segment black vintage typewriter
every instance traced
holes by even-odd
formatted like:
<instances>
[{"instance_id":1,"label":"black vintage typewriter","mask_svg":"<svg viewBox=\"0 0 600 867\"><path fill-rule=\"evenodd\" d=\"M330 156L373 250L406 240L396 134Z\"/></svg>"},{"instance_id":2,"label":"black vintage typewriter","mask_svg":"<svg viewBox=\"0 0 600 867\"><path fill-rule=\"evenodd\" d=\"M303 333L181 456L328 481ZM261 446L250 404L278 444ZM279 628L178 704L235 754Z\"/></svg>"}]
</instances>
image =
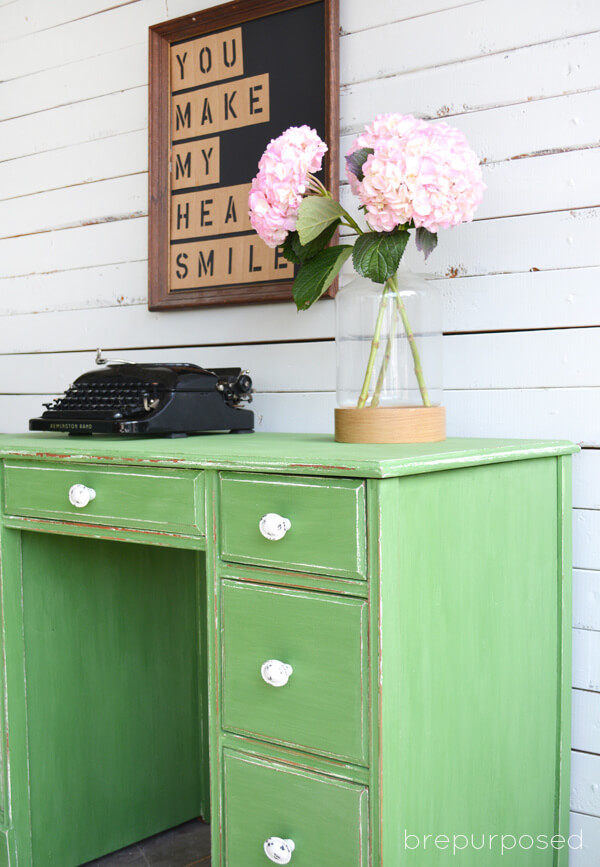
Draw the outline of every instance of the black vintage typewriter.
<instances>
[{"instance_id":1,"label":"black vintage typewriter","mask_svg":"<svg viewBox=\"0 0 600 867\"><path fill-rule=\"evenodd\" d=\"M80 375L63 395L46 404L47 410L38 418L29 420L29 429L35 431L58 431L76 435L99 433L124 434L153 434L165 436L180 436L190 433L216 431L249 432L254 428L254 412L239 407L242 403L252 401L252 379L242 368L219 368L208 370L191 363L152 364L105 360L99 350L95 362L107 366Z\"/></svg>"}]
</instances>

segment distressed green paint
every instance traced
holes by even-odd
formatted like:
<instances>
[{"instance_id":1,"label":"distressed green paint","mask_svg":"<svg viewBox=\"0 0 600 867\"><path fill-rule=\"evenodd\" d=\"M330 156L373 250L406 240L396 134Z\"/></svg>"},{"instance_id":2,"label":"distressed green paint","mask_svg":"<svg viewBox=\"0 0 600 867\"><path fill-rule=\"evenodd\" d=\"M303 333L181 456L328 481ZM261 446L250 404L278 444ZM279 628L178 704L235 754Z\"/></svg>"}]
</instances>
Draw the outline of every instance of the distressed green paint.
<instances>
[{"instance_id":1,"label":"distressed green paint","mask_svg":"<svg viewBox=\"0 0 600 867\"><path fill-rule=\"evenodd\" d=\"M196 816L201 812L199 731L200 725L196 639L198 628L195 605L194 554L23 533L23 597L33 856L35 867L76 865Z\"/></svg>"},{"instance_id":2,"label":"distressed green paint","mask_svg":"<svg viewBox=\"0 0 600 867\"><path fill-rule=\"evenodd\" d=\"M11 794L10 803L6 803L5 818L11 824L7 838L10 854L10 863L32 864L31 847L31 829L28 784L28 756L27 721L25 699L25 657L23 639L23 620L21 574L21 535L17 532L1 528L0 533L0 547L2 575L2 614L4 649L4 668L5 686L3 714L4 722L4 735L2 743L6 765L7 789Z\"/></svg>"},{"instance_id":3,"label":"distressed green paint","mask_svg":"<svg viewBox=\"0 0 600 867\"><path fill-rule=\"evenodd\" d=\"M295 848L291 863L300 867L312 867L330 865L340 867L368 867L367 803L368 792L366 787L342 781L301 769L293 769L249 755L226 751L224 765L224 783L226 802L225 863L230 867L262 867L269 863L263 851L264 841L272 836L294 839Z\"/></svg>"},{"instance_id":4,"label":"distressed green paint","mask_svg":"<svg viewBox=\"0 0 600 867\"><path fill-rule=\"evenodd\" d=\"M297 748L282 746L273 742L261 741L254 737L241 735L223 730L220 735L220 743L223 748L241 751L286 765L293 769L302 768L306 770L314 770L333 778L342 780L351 781L369 786L370 780L369 768L351 763L326 757Z\"/></svg>"},{"instance_id":5,"label":"distressed green paint","mask_svg":"<svg viewBox=\"0 0 600 867\"><path fill-rule=\"evenodd\" d=\"M10 867L11 863L9 833L5 831L0 830L0 867Z\"/></svg>"},{"instance_id":6,"label":"distressed green paint","mask_svg":"<svg viewBox=\"0 0 600 867\"><path fill-rule=\"evenodd\" d=\"M380 748L382 718L381 709L382 694L381 615L382 596L381 585L384 560L387 556L387 546L395 545L399 527L397 499L392 488L393 483L369 480L367 484L367 497L370 609L369 630L369 668L368 701L370 736L369 753L370 779L369 821L371 844L371 864L382 865L381 857L382 819L381 805L383 790L382 784L383 758ZM386 684L386 695L392 711L394 699L398 694L398 676ZM399 582L391 580L388 587L388 594L396 594ZM395 600L390 597L388 605L398 604L397 595ZM388 575L393 575L395 567L390 563ZM383 537L383 524L385 518L387 528ZM396 699L396 711L400 710ZM395 787L402 782L396 780ZM399 637L395 632L395 641ZM394 775L398 776L396 767Z\"/></svg>"},{"instance_id":7,"label":"distressed green paint","mask_svg":"<svg viewBox=\"0 0 600 867\"><path fill-rule=\"evenodd\" d=\"M557 573L557 606L559 641L557 666L559 698L556 725L556 804L555 827L562 829L569 829L571 736L572 618L572 467L570 457L557 458L557 538L558 542ZM556 852L556 867L567 867L569 860L569 851L563 849Z\"/></svg>"},{"instance_id":8,"label":"distressed green paint","mask_svg":"<svg viewBox=\"0 0 600 867\"><path fill-rule=\"evenodd\" d=\"M196 611L196 633L193 647L197 668L195 689L198 697L198 727L196 732L199 759L196 768L199 790L199 815L206 823L211 821L210 769L209 692L209 660L208 655L209 631L207 603L208 599L207 586L206 559L204 555L198 553L194 558L195 599ZM180 576L187 575L190 570L186 569Z\"/></svg>"},{"instance_id":9,"label":"distressed green paint","mask_svg":"<svg viewBox=\"0 0 600 867\"><path fill-rule=\"evenodd\" d=\"M356 579L331 578L327 576L316 576L287 569L271 568L267 570L263 567L243 566L237 564L221 563L219 567L219 575L223 578L231 578L236 580L287 587L333 593L345 596L351 596L369 598L369 585L364 580Z\"/></svg>"},{"instance_id":10,"label":"distressed green paint","mask_svg":"<svg viewBox=\"0 0 600 867\"><path fill-rule=\"evenodd\" d=\"M16 517L8 516L3 518L3 525L9 528L47 534L54 534L74 536L93 539L101 539L172 548L181 548L197 550L202 550L206 548L205 538L164 532L158 532L141 528L132 529L116 528L85 523L78 524L39 519L31 517Z\"/></svg>"},{"instance_id":11,"label":"distressed green paint","mask_svg":"<svg viewBox=\"0 0 600 867\"><path fill-rule=\"evenodd\" d=\"M365 528L365 496L363 483L349 480L298 479L285 476L274 476L222 473L221 480L222 557L230 561L271 566L283 565L315 573L336 574L352 578L366 577ZM260 520L266 513L276 513L290 520L291 527L282 539L275 541L265 539L259 531Z\"/></svg>"},{"instance_id":12,"label":"distressed green paint","mask_svg":"<svg viewBox=\"0 0 600 867\"><path fill-rule=\"evenodd\" d=\"M476 846L491 834L550 836L567 830L555 818L557 712L562 672L557 672L559 601L556 458L386 481L380 533L383 540L380 580L382 693L380 714L381 864L434 866L456 864L455 852L431 845L436 835L475 835ZM471 846L460 853L460 867L527 863L528 867L548 867L555 862L552 847L500 854L497 844L475 851ZM405 833L416 835L408 840L414 851L405 849ZM423 844L425 834L433 835L425 852ZM403 530L393 536L391 523Z\"/></svg>"},{"instance_id":13,"label":"distressed green paint","mask_svg":"<svg viewBox=\"0 0 600 867\"><path fill-rule=\"evenodd\" d=\"M88 466L70 466L54 463L33 466L26 461L6 461L4 474L5 508L7 514L48 518L63 521L84 521L128 527L144 527L164 532L177 532L191 534L204 534L204 505L202 488L203 476L198 473L174 470L158 471L125 467L93 469ZM76 484L82 484L96 491L96 497L83 508L74 507L69 501L69 488Z\"/></svg>"},{"instance_id":14,"label":"distressed green paint","mask_svg":"<svg viewBox=\"0 0 600 867\"><path fill-rule=\"evenodd\" d=\"M4 668L2 751L11 799L0 819L0 864L69 867L173 823L182 800L206 817L209 785L214 867L251 867L266 863L261 844L271 834L295 839L295 865L466 867L501 863L498 852L405 851L403 833L568 833L570 686L570 456L572 444L537 441L461 440L411 446L336 445L329 436L255 435L244 437L202 436L179 440L78 439L52 435L0 437L0 456L35 480L50 466L60 482L84 470L98 485L116 477L110 508L76 516L38 509L48 490L9 488L12 515L2 502L0 534ZM305 668L314 687L293 708L284 691L263 685L250 656L281 657L289 647L297 660L290 684L306 691ZM267 510L287 514L300 534L290 548L261 539L257 521ZM567 867L567 852L536 850L505 852L503 866ZM141 811L137 779L151 776L161 792ZM97 808L97 763L114 801ZM89 708L80 701L77 665L90 695ZM122 492L131 483L136 504L124 512ZM159 494L177 478L184 480L175 497ZM279 702L267 712L256 690ZM327 658L333 660L334 683L328 683ZM141 474L152 488L136 488ZM276 489L288 499L272 503Z\"/></svg>"},{"instance_id":15,"label":"distressed green paint","mask_svg":"<svg viewBox=\"0 0 600 867\"><path fill-rule=\"evenodd\" d=\"M220 867L224 864L223 845L223 824L224 804L222 780L223 772L223 752L220 740L220 713L221 673L218 661L219 655L220 580L218 572L218 553L220 549L220 530L218 520L218 507L219 485L218 472L207 470L205 488L207 523L206 580L207 601L206 605L208 702L209 712L208 728L209 744L211 845L211 867Z\"/></svg>"},{"instance_id":16,"label":"distressed green paint","mask_svg":"<svg viewBox=\"0 0 600 867\"><path fill-rule=\"evenodd\" d=\"M367 743L366 706L362 699L366 692L367 668L367 601L315 593L223 581L222 586L222 662L223 684L222 723L224 728L280 743L302 746L307 750L365 764ZM269 659L276 659L292 666L293 672L286 686L276 687L266 683L261 676L261 665Z\"/></svg>"},{"instance_id":17,"label":"distressed green paint","mask_svg":"<svg viewBox=\"0 0 600 867\"><path fill-rule=\"evenodd\" d=\"M337 444L331 434L279 434L259 433L248 435L203 435L177 439L108 437L70 438L60 434L25 434L0 437L0 456L18 456L28 460L59 459L63 462L164 466L197 467L222 470L227 469L257 472L282 472L286 474L337 477L382 478L427 472L463 466L527 459L531 457L573 453L578 447L563 441L468 438L450 438L442 442L405 445L351 444Z\"/></svg>"}]
</instances>

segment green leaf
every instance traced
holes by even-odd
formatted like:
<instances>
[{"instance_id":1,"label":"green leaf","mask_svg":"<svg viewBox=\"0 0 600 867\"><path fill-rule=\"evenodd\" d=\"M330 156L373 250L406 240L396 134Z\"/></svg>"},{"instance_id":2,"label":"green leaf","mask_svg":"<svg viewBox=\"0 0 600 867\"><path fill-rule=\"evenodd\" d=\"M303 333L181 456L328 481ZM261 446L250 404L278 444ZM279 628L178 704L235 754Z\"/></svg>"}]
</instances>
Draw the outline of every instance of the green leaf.
<instances>
[{"instance_id":1,"label":"green leaf","mask_svg":"<svg viewBox=\"0 0 600 867\"><path fill-rule=\"evenodd\" d=\"M377 283L384 283L387 279L395 274L409 238L409 232L396 230L391 233L368 232L358 237L353 249L353 264L356 271L363 276L368 278Z\"/></svg>"},{"instance_id":2,"label":"green leaf","mask_svg":"<svg viewBox=\"0 0 600 867\"><path fill-rule=\"evenodd\" d=\"M299 310L308 309L329 287L339 272L343 264L350 256L353 249L351 245L338 245L325 249L309 260L303 263L296 276L293 287L293 294L296 305Z\"/></svg>"},{"instance_id":3,"label":"green leaf","mask_svg":"<svg viewBox=\"0 0 600 867\"><path fill-rule=\"evenodd\" d=\"M419 251L424 253L424 257L426 261L432 251L436 248L438 241L437 234L430 232L424 227L420 227L416 229L415 240L416 246Z\"/></svg>"},{"instance_id":4,"label":"green leaf","mask_svg":"<svg viewBox=\"0 0 600 867\"><path fill-rule=\"evenodd\" d=\"M296 244L300 245L297 232L293 231L288 233L281 247L283 255L287 260L295 264L300 264L302 260L295 251Z\"/></svg>"},{"instance_id":5,"label":"green leaf","mask_svg":"<svg viewBox=\"0 0 600 867\"><path fill-rule=\"evenodd\" d=\"M295 233L296 237L292 242L295 254L303 261L313 257L328 245L336 231L340 223L339 218L332 223L312 241L305 245L300 244L299 236Z\"/></svg>"},{"instance_id":6,"label":"green leaf","mask_svg":"<svg viewBox=\"0 0 600 867\"><path fill-rule=\"evenodd\" d=\"M369 155L373 154L374 150L371 148L360 148L345 157L347 171L356 176L359 181L363 180L364 176L362 168Z\"/></svg>"},{"instance_id":7,"label":"green leaf","mask_svg":"<svg viewBox=\"0 0 600 867\"><path fill-rule=\"evenodd\" d=\"M307 196L302 201L299 208L296 228L302 245L306 245L318 237L329 225L338 220L344 214L344 210L337 202L330 198L318 196Z\"/></svg>"},{"instance_id":8,"label":"green leaf","mask_svg":"<svg viewBox=\"0 0 600 867\"><path fill-rule=\"evenodd\" d=\"M313 257L319 252L326 247L331 240L337 229L340 221L338 219L324 230L319 236L306 245L301 245L297 231L289 232L282 246L282 252L286 259L295 264L301 264L305 261Z\"/></svg>"}]
</instances>

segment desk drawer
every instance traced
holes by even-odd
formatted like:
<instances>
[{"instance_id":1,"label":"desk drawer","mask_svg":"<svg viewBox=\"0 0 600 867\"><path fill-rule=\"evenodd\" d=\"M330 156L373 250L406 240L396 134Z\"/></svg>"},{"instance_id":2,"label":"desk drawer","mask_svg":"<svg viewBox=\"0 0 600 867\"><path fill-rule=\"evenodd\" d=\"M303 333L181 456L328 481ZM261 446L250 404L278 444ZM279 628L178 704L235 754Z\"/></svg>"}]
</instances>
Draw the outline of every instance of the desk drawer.
<instances>
[{"instance_id":1,"label":"desk drawer","mask_svg":"<svg viewBox=\"0 0 600 867\"><path fill-rule=\"evenodd\" d=\"M221 473L222 557L233 562L272 566L280 566L303 571L354 578L366 578L365 490L362 481L343 479L323 479L277 475ZM278 540L265 538L261 530L261 519L266 515L282 516L290 526Z\"/></svg>"},{"instance_id":2,"label":"desk drawer","mask_svg":"<svg viewBox=\"0 0 600 867\"><path fill-rule=\"evenodd\" d=\"M224 580L222 584L223 636L222 640L223 700L222 724L225 729L299 747L359 764L367 764L367 704L368 700L367 653L367 601L309 591L291 590ZM284 685L274 686L263 679L262 666L270 660L274 663L264 676L283 674ZM292 666L291 675L284 666Z\"/></svg>"},{"instance_id":3,"label":"desk drawer","mask_svg":"<svg viewBox=\"0 0 600 867\"><path fill-rule=\"evenodd\" d=\"M204 502L204 482L202 474L192 470L150 469L122 467L97 467L86 465L33 464L25 461L6 461L4 475L5 512L12 515L122 527L142 528L159 532L205 535ZM74 485L84 485L96 494L83 508L72 505L68 493Z\"/></svg>"},{"instance_id":4,"label":"desk drawer","mask_svg":"<svg viewBox=\"0 0 600 867\"><path fill-rule=\"evenodd\" d=\"M368 791L366 787L302 769L260 759L252 755L226 750L224 756L225 818L225 867L263 867L271 863L264 851L265 842L274 837L292 840L294 847L290 863L315 867L368 867Z\"/></svg>"}]
</instances>

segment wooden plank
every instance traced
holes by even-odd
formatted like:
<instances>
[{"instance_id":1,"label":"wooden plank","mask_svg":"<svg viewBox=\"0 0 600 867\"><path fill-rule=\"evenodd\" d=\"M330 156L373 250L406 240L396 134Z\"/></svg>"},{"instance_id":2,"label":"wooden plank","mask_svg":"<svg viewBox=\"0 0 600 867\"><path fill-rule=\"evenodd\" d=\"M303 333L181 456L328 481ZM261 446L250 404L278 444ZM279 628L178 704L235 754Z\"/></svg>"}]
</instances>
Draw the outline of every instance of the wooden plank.
<instances>
[{"instance_id":1,"label":"wooden plank","mask_svg":"<svg viewBox=\"0 0 600 867\"><path fill-rule=\"evenodd\" d=\"M444 382L449 390L476 389L565 388L571 382L573 386L594 386L594 377L587 375L586 358L590 367L589 346L599 339L596 329L574 329L561 332L526 332L522 334L466 335L445 338L444 353ZM318 361L311 365L309 358L301 363L306 367L295 376L284 361L290 390L308 390L315 389L331 391L335 390L335 354L333 341L327 341L327 356L319 356ZM29 373L21 365L18 374L8 374L7 382L13 382L13 391L29 390ZM560 366L553 367L553 357L549 347L555 339L557 355L571 353L574 358L563 374ZM264 356L266 366L281 367L277 358L278 346L270 347L257 344L257 351ZM518 361L506 371L502 369L501 361L512 353ZM23 365L28 365L27 359L32 359L33 370L43 362L34 355L21 355ZM0 354L0 391L4 391L2 366L10 356ZM518 372L521 364L527 371L527 379L519 384ZM176 342L177 334L174 330L170 335L170 341ZM62 376L51 379L60 386ZM578 467L578 478L586 469ZM286 344L282 344L281 352L287 351ZM489 346L490 360L485 356ZM280 390L287 390L283 381ZM315 353L320 344L314 344ZM295 351L292 344L288 351ZM168 319L164 324L168 328Z\"/></svg>"},{"instance_id":2,"label":"wooden plank","mask_svg":"<svg viewBox=\"0 0 600 867\"><path fill-rule=\"evenodd\" d=\"M344 0L340 8L341 30L343 35L360 30L383 26L389 23L427 15L448 9L471 5L482 0L438 0L422 0L417 7L413 7L409 4L398 3L397 0L380 0L373 4L366 4L360 0Z\"/></svg>"},{"instance_id":3,"label":"wooden plank","mask_svg":"<svg viewBox=\"0 0 600 867\"><path fill-rule=\"evenodd\" d=\"M0 202L0 238L9 238L23 235L88 225L109 220L121 220L148 215L148 177L146 172L132 175L54 190Z\"/></svg>"},{"instance_id":4,"label":"wooden plank","mask_svg":"<svg viewBox=\"0 0 600 867\"><path fill-rule=\"evenodd\" d=\"M445 332L492 331L583 326L600 321L600 294L597 290L600 268L582 268L565 270L439 279L436 285L442 296L444 312L443 320ZM147 268L139 261L126 265L103 265L76 272L41 273L0 279L0 316L10 314L146 303L147 293ZM331 331L327 336L333 336L333 317Z\"/></svg>"},{"instance_id":5,"label":"wooden plank","mask_svg":"<svg viewBox=\"0 0 600 867\"><path fill-rule=\"evenodd\" d=\"M600 630L600 571L574 569L573 577L573 626L578 628Z\"/></svg>"},{"instance_id":6,"label":"wooden plank","mask_svg":"<svg viewBox=\"0 0 600 867\"><path fill-rule=\"evenodd\" d=\"M444 308L444 332L492 331L581 326L600 323L600 294L597 289L600 276L600 269L594 267L480 276L452 279L441 279L436 285L442 293ZM441 244L446 239L442 235Z\"/></svg>"},{"instance_id":7,"label":"wooden plank","mask_svg":"<svg viewBox=\"0 0 600 867\"><path fill-rule=\"evenodd\" d=\"M600 509L600 449L586 449L574 457L573 500L575 506L584 509Z\"/></svg>"},{"instance_id":8,"label":"wooden plank","mask_svg":"<svg viewBox=\"0 0 600 867\"><path fill-rule=\"evenodd\" d=\"M147 218L140 217L132 219L43 233L0 241L0 257L3 262L3 272L5 276L12 276L89 267L97 265L127 262L145 259L147 254Z\"/></svg>"},{"instance_id":9,"label":"wooden plank","mask_svg":"<svg viewBox=\"0 0 600 867\"><path fill-rule=\"evenodd\" d=\"M73 145L0 163L0 200L35 194L48 190L119 177L148 170L148 145L146 129Z\"/></svg>"},{"instance_id":10,"label":"wooden plank","mask_svg":"<svg viewBox=\"0 0 600 867\"><path fill-rule=\"evenodd\" d=\"M595 243L600 219L600 207L580 210L501 218L497 220L477 220L441 234L439 245L426 263L414 244L409 245L403 258L405 266L414 271L437 276L474 276L478 275L595 266L600 264L600 251ZM353 273L351 262L347 262L343 269L343 274ZM548 244L548 238L552 238L553 244Z\"/></svg>"},{"instance_id":11,"label":"wooden plank","mask_svg":"<svg viewBox=\"0 0 600 867\"><path fill-rule=\"evenodd\" d=\"M596 754L600 754L600 693L590 692L578 689L574 689L572 693L573 718L572 737L572 743L573 749Z\"/></svg>"},{"instance_id":12,"label":"wooden plank","mask_svg":"<svg viewBox=\"0 0 600 867\"><path fill-rule=\"evenodd\" d=\"M107 13L83 18L52 28L29 34L6 43L0 55L0 79L6 81L58 66L76 62L82 59L126 47L140 41L140 33L164 17L165 7L163 0L147 0L111 9Z\"/></svg>"},{"instance_id":13,"label":"wooden plank","mask_svg":"<svg viewBox=\"0 0 600 867\"><path fill-rule=\"evenodd\" d=\"M600 691L600 632L588 630L573 629L573 686L580 689L591 690L596 692Z\"/></svg>"},{"instance_id":14,"label":"wooden plank","mask_svg":"<svg viewBox=\"0 0 600 867\"><path fill-rule=\"evenodd\" d=\"M198 11L211 8L215 5L213 0L168 0L164 17L166 19L173 19L185 15L192 14Z\"/></svg>"},{"instance_id":15,"label":"wooden plank","mask_svg":"<svg viewBox=\"0 0 600 867\"><path fill-rule=\"evenodd\" d=\"M597 867L598 861L597 856L600 849L600 819L572 811L570 831L571 835L580 835L582 839L581 846L576 839L572 840L573 845L569 854L569 867Z\"/></svg>"},{"instance_id":16,"label":"wooden plank","mask_svg":"<svg viewBox=\"0 0 600 867\"><path fill-rule=\"evenodd\" d=\"M1 428L3 433L19 433L27 431L29 418L38 416L43 409L42 402L50 400L54 395L41 396L33 395L0 395L0 410Z\"/></svg>"},{"instance_id":17,"label":"wooden plank","mask_svg":"<svg viewBox=\"0 0 600 867\"><path fill-rule=\"evenodd\" d=\"M134 89L105 96L3 122L3 135L0 141L0 161L14 159L58 148L69 147L75 143L93 141L132 131L147 129L147 87L139 87Z\"/></svg>"},{"instance_id":18,"label":"wooden plank","mask_svg":"<svg viewBox=\"0 0 600 867\"><path fill-rule=\"evenodd\" d=\"M574 568L594 570L600 568L600 511L587 509L576 509L573 514L574 564Z\"/></svg>"},{"instance_id":19,"label":"wooden plank","mask_svg":"<svg viewBox=\"0 0 600 867\"><path fill-rule=\"evenodd\" d=\"M240 344L231 346L205 347L193 346L187 347L120 350L113 355L127 360L142 362L191 362L207 368L241 366L248 370L254 382L254 387L262 392L293 392L310 390L316 383L331 390L335 387L335 353L333 341L313 342L282 344ZM49 393L60 394L80 374L95 368L95 351L20 355L17 364L13 355L0 355L0 394Z\"/></svg>"},{"instance_id":20,"label":"wooden plank","mask_svg":"<svg viewBox=\"0 0 600 867\"><path fill-rule=\"evenodd\" d=\"M589 411L590 401L597 401L595 389L560 389L554 390L501 391L445 392L445 399L448 415L448 436L498 436L581 440L598 440L599 421L597 411L591 418ZM265 395L263 400L269 413L269 426L262 429L282 431L331 432L335 394L330 392L287 395ZM591 568L582 563L576 557L575 566L582 568ZM471 413L467 421L463 414L468 404ZM466 396L467 400L457 402L457 395ZM600 564L599 556L595 567Z\"/></svg>"},{"instance_id":21,"label":"wooden plank","mask_svg":"<svg viewBox=\"0 0 600 867\"><path fill-rule=\"evenodd\" d=\"M142 305L122 308L117 316L112 308L87 309L62 313L47 313L0 317L0 346L3 354L57 351L92 350L100 346L115 353L123 348L185 346L246 343L250 334L254 342L293 340L313 340L333 335L334 304L325 298L300 316L292 303L281 303L267 306L251 305L246 307L172 311L167 314L152 312Z\"/></svg>"},{"instance_id":22,"label":"wooden plank","mask_svg":"<svg viewBox=\"0 0 600 867\"><path fill-rule=\"evenodd\" d=\"M356 132L378 114L387 112L400 105L402 112L430 118L457 115L504 105L518 104L595 89L598 84L598 58L600 50L600 33L590 33L578 37L531 45L444 66L443 75L436 66L378 80L376 88L371 81L353 84L342 81L340 100L343 134ZM523 135L526 141L537 133L521 128L511 131L514 138ZM544 115L544 108L537 110ZM517 152L526 152L528 147Z\"/></svg>"},{"instance_id":23,"label":"wooden plank","mask_svg":"<svg viewBox=\"0 0 600 867\"><path fill-rule=\"evenodd\" d=\"M53 27L78 19L138 1L136 0L79 0L75 5L69 0L54 0L50 3L46 2L12 2L8 0L8 4L0 12L0 33L4 36L0 41L4 42L24 36L34 32Z\"/></svg>"},{"instance_id":24,"label":"wooden plank","mask_svg":"<svg viewBox=\"0 0 600 867\"><path fill-rule=\"evenodd\" d=\"M46 110L81 100L85 100L127 89L148 85L147 44L143 42L131 46L85 59L72 64L57 67L3 83L3 97L1 109L1 119L8 119Z\"/></svg>"},{"instance_id":25,"label":"wooden plank","mask_svg":"<svg viewBox=\"0 0 600 867\"><path fill-rule=\"evenodd\" d=\"M598 90L516 104L457 114L451 118L433 119L433 123L445 122L460 129L466 136L471 146L483 162L490 163L553 151L572 150L593 145L600 140L600 90ZM340 152L343 156L350 150L355 134L348 134L341 137ZM341 181L346 180L344 160L340 160Z\"/></svg>"},{"instance_id":26,"label":"wooden plank","mask_svg":"<svg viewBox=\"0 0 600 867\"><path fill-rule=\"evenodd\" d=\"M600 121L598 115L600 108L600 89L591 91L523 102L517 105L501 106L479 111L469 112L447 121L452 125L458 126L464 133L473 149L487 163L522 157L529 154L539 154L597 144L600 137Z\"/></svg>"},{"instance_id":27,"label":"wooden plank","mask_svg":"<svg viewBox=\"0 0 600 867\"><path fill-rule=\"evenodd\" d=\"M65 310L120 306L132 304L147 304L147 263L145 259L139 261L39 274L28 275L0 280L0 316L8 316L26 313L57 312Z\"/></svg>"},{"instance_id":28,"label":"wooden plank","mask_svg":"<svg viewBox=\"0 0 600 867\"><path fill-rule=\"evenodd\" d=\"M600 252L591 239L597 235L600 208L584 208L579 210L516 216L507 213L505 217L463 224L455 229L441 232L438 246L426 263L414 244L409 244L403 258L406 267L415 271L438 276L473 276L481 274L594 266L600 264ZM358 199L350 194L348 185L341 188L340 201L365 225L358 212ZM345 274L353 272L350 259L342 269ZM552 238L554 243L548 244L548 238Z\"/></svg>"},{"instance_id":29,"label":"wooden plank","mask_svg":"<svg viewBox=\"0 0 600 867\"><path fill-rule=\"evenodd\" d=\"M534 437L568 439L583 445L600 445L600 411L599 392L597 388L561 388L557 389L511 389L444 391L444 400L447 410L447 430L449 436L481 436ZM600 562L600 556L595 565L588 567L583 563L575 562L580 568L596 568Z\"/></svg>"},{"instance_id":30,"label":"wooden plank","mask_svg":"<svg viewBox=\"0 0 600 867\"><path fill-rule=\"evenodd\" d=\"M257 394L253 406L258 430L274 432L291 432L301 430L308 433L324 433L333 434L334 420L335 394L331 392L307 392L291 394Z\"/></svg>"},{"instance_id":31,"label":"wooden plank","mask_svg":"<svg viewBox=\"0 0 600 867\"><path fill-rule=\"evenodd\" d=\"M600 756L573 751L572 760L571 809L589 815L600 817L600 787L598 783L600 776Z\"/></svg>"},{"instance_id":32,"label":"wooden plank","mask_svg":"<svg viewBox=\"0 0 600 867\"><path fill-rule=\"evenodd\" d=\"M461 334L445 336L444 341L444 387L449 389L552 388L575 386L594 386L598 384L598 372L600 328L549 330L467 335Z\"/></svg>"},{"instance_id":33,"label":"wooden plank","mask_svg":"<svg viewBox=\"0 0 600 867\"><path fill-rule=\"evenodd\" d=\"M479 220L511 215L539 213L547 211L594 207L600 200L600 147L502 162L483 166L483 178L488 188L476 215Z\"/></svg>"},{"instance_id":34,"label":"wooden plank","mask_svg":"<svg viewBox=\"0 0 600 867\"><path fill-rule=\"evenodd\" d=\"M590 32L600 27L600 8L594 0L579 0L577 14L565 14L565 6L558 0L535 0L525 5L519 0L490 0L484 3L450 9L434 14L398 22L387 23L384 27L371 29L342 37L340 48L340 78L343 84L382 78L432 66L438 66L471 58ZM452 33L452 39L448 39L447 33ZM513 23L518 20L518 29Z\"/></svg>"}]
</instances>

